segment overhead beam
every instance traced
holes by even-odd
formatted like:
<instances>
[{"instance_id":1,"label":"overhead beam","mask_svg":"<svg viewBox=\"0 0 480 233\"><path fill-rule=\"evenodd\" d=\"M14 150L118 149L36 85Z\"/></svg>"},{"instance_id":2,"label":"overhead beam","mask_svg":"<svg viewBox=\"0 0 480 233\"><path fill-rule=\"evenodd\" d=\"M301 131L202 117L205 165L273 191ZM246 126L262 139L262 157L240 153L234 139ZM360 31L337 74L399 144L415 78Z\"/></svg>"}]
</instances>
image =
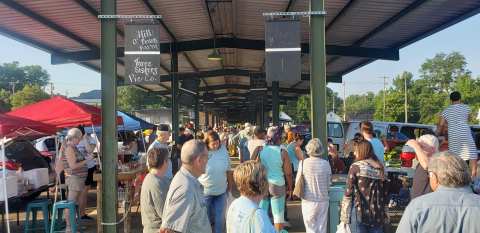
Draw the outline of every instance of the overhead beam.
<instances>
[{"instance_id":1,"label":"overhead beam","mask_svg":"<svg viewBox=\"0 0 480 233\"><path fill-rule=\"evenodd\" d=\"M163 20L164 19L160 19L159 21L162 26L172 40L175 44L175 48L178 48L177 42L177 38ZM152 4L148 1L150 0L142 0L142 1L144 4L149 10L153 15L159 15L159 14ZM184 56L187 61L194 71L198 71L198 69L191 59L188 55L187 53L183 53ZM208 84L203 80L201 81L203 81L206 86ZM170 52L171 44L168 48ZM178 52L182 52L177 49L176 51Z\"/></svg>"},{"instance_id":2,"label":"overhead beam","mask_svg":"<svg viewBox=\"0 0 480 233\"><path fill-rule=\"evenodd\" d=\"M365 35L353 43L353 46L359 46L377 34L390 26L396 22L404 16L413 11L423 4L430 0L417 0L412 3L396 14L388 19ZM331 64L339 59L339 57L334 57L327 62L327 65ZM398 47L397 50L398 52ZM353 69L348 69L351 70Z\"/></svg>"},{"instance_id":3,"label":"overhead beam","mask_svg":"<svg viewBox=\"0 0 480 233\"><path fill-rule=\"evenodd\" d=\"M250 90L250 85L236 84L224 84L220 85L215 85L207 87L200 87L197 92L208 92L222 90L230 89L245 90ZM309 93L308 89L304 89L284 88L279 88L279 91L283 93L305 94ZM226 96L231 95L246 95L249 93L225 93ZM159 91L158 94L162 95L166 95L170 93L169 91ZM271 87L267 87L267 91L272 91ZM224 95L222 94L216 94L218 95ZM203 95L199 97L203 98Z\"/></svg>"},{"instance_id":4,"label":"overhead beam","mask_svg":"<svg viewBox=\"0 0 480 233\"><path fill-rule=\"evenodd\" d=\"M55 31L88 48L91 50L99 50L99 47L88 41L80 37L74 33L44 17L31 10L16 2L11 0L2 0L2 3L14 10L50 28Z\"/></svg>"},{"instance_id":5,"label":"overhead beam","mask_svg":"<svg viewBox=\"0 0 480 233\"><path fill-rule=\"evenodd\" d=\"M84 0L74 0L76 3L87 11L93 16L97 19L99 12L92 6L87 2ZM124 37L124 33L120 28L116 26L117 33L122 37Z\"/></svg>"},{"instance_id":6,"label":"overhead beam","mask_svg":"<svg viewBox=\"0 0 480 233\"><path fill-rule=\"evenodd\" d=\"M225 76L235 76L245 78L250 78L250 73L255 73L265 77L265 72L259 72L254 70L236 69L217 69L219 70L214 70L194 72L184 72L175 74L178 80L190 79L201 78L205 78ZM327 75L327 82L332 83L342 83L342 76L333 74L331 75ZM161 75L160 78L161 82L170 82L172 78L171 73L166 75ZM302 73L301 75L302 81L306 81L310 78L308 73ZM123 85L123 83L119 83L118 85ZM294 86L299 86L299 83L296 85ZM209 87L211 86L206 86Z\"/></svg>"},{"instance_id":7,"label":"overhead beam","mask_svg":"<svg viewBox=\"0 0 480 233\"><path fill-rule=\"evenodd\" d=\"M399 60L399 50L394 48L372 48L356 46L348 46L326 45L326 49L327 55L333 55L370 58L390 60ZM256 50L265 50L265 44L264 40L258 40L235 38L218 38L215 42L215 48L230 48ZM100 59L100 53L96 50L86 50L84 51L80 51L58 54L52 54L52 57L61 57L59 58L51 58L56 62L54 64L62 64L70 61L73 62L96 60ZM215 39L201 39L199 40L183 41L175 43L179 52L213 49L214 48L213 44ZM169 42L170 43L161 43L160 48L161 53L170 53L170 49L173 43ZM302 43L302 53L309 53L309 43ZM120 46L117 50L117 54L120 58L124 56L124 48Z\"/></svg>"},{"instance_id":8,"label":"overhead beam","mask_svg":"<svg viewBox=\"0 0 480 233\"><path fill-rule=\"evenodd\" d=\"M187 79L202 78L212 77L225 76L237 76L250 77L251 74L254 73L265 76L265 73L252 70L238 69L220 69L216 70L202 71L197 72L177 73L176 76L179 80ZM331 82L342 83L342 77L335 75L328 75L327 78L327 82ZM171 80L171 75L161 75L161 80L162 82ZM301 76L303 80L309 80L310 75L304 72Z\"/></svg>"}]
</instances>

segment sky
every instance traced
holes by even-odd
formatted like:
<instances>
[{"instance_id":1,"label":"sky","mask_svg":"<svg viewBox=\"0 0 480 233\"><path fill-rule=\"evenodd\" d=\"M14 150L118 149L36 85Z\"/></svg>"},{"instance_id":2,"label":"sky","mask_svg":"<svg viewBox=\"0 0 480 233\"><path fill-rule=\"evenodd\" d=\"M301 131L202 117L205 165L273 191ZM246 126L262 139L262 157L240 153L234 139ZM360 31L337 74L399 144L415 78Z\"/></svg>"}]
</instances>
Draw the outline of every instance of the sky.
<instances>
[{"instance_id":1,"label":"sky","mask_svg":"<svg viewBox=\"0 0 480 233\"><path fill-rule=\"evenodd\" d=\"M433 58L438 52L449 53L455 51L459 52L465 56L468 63L467 67L472 73L476 77L480 76L480 45L479 41L480 31L480 15L477 15L400 50L400 61L390 61L378 60L352 72L344 76L345 88L346 95L367 93L365 92L370 91L377 92L383 88L383 76L390 77L387 80L388 85L392 83L392 78L404 71L409 71L414 74L414 78L418 76L418 71L422 63L428 58ZM96 89L100 89L100 74L96 72L75 64L55 65L50 65L50 54L0 35L0 63L19 61L21 65L39 65L47 70L54 85L55 92L72 97L78 96L81 93ZM343 96L343 88L342 84L329 84L328 86Z\"/></svg>"}]
</instances>

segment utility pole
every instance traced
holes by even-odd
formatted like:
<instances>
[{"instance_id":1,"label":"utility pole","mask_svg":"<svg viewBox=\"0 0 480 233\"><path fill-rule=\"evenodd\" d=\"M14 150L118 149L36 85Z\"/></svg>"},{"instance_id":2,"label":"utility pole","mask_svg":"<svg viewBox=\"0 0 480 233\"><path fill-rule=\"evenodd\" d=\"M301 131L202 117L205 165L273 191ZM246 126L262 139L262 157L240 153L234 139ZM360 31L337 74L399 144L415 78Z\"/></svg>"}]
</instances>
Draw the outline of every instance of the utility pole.
<instances>
[{"instance_id":1,"label":"utility pole","mask_svg":"<svg viewBox=\"0 0 480 233\"><path fill-rule=\"evenodd\" d=\"M332 100L333 98L332 103L332 112L335 113L335 99L336 97L334 92L332 95Z\"/></svg>"},{"instance_id":2,"label":"utility pole","mask_svg":"<svg viewBox=\"0 0 480 233\"><path fill-rule=\"evenodd\" d=\"M346 85L345 81L342 82L343 88L343 121L346 121Z\"/></svg>"},{"instance_id":3,"label":"utility pole","mask_svg":"<svg viewBox=\"0 0 480 233\"><path fill-rule=\"evenodd\" d=\"M384 81L383 96L383 116L382 121L385 121L386 104L386 81L387 77L385 76L383 77Z\"/></svg>"},{"instance_id":4,"label":"utility pole","mask_svg":"<svg viewBox=\"0 0 480 233\"><path fill-rule=\"evenodd\" d=\"M407 79L405 76L404 81L404 93L405 97L404 99L405 103L404 101L405 113L405 123L408 123L408 105L407 92L408 94L407 87Z\"/></svg>"},{"instance_id":5,"label":"utility pole","mask_svg":"<svg viewBox=\"0 0 480 233\"><path fill-rule=\"evenodd\" d=\"M53 82L50 82L50 96L53 97L54 93L54 86Z\"/></svg>"},{"instance_id":6,"label":"utility pole","mask_svg":"<svg viewBox=\"0 0 480 233\"><path fill-rule=\"evenodd\" d=\"M18 84L18 81L14 82L13 81L9 82L10 85L12 90L12 94L15 94L15 86L17 82Z\"/></svg>"}]
</instances>

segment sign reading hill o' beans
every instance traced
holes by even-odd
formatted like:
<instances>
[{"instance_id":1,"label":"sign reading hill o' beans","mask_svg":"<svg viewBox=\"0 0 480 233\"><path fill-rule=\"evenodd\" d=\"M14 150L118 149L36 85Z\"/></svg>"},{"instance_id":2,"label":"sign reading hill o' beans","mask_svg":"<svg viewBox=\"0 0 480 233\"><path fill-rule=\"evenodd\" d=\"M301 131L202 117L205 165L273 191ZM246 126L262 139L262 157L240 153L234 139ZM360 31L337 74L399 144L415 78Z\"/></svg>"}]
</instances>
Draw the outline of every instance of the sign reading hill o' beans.
<instances>
[{"instance_id":1,"label":"sign reading hill o' beans","mask_svg":"<svg viewBox=\"0 0 480 233\"><path fill-rule=\"evenodd\" d=\"M127 24L125 27L125 64L126 68L125 73L125 83L130 85L141 84L156 84L160 83L160 37L158 24Z\"/></svg>"}]
</instances>

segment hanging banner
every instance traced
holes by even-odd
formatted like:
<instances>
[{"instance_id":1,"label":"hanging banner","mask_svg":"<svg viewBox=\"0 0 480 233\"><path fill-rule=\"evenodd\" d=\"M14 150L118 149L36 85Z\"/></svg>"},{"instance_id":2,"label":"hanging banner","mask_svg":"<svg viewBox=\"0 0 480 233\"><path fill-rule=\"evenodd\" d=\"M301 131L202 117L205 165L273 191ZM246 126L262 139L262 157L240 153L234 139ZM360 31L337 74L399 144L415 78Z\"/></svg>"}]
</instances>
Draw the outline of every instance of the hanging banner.
<instances>
[{"instance_id":1,"label":"hanging banner","mask_svg":"<svg viewBox=\"0 0 480 233\"><path fill-rule=\"evenodd\" d=\"M283 19L281 20L270 20L266 21L265 32L266 80L268 82L277 81L288 84L293 84L301 80L301 25L299 20L287 20Z\"/></svg>"},{"instance_id":2,"label":"hanging banner","mask_svg":"<svg viewBox=\"0 0 480 233\"><path fill-rule=\"evenodd\" d=\"M160 83L160 41L159 24L126 24L125 29L125 83L129 85L146 84L156 84Z\"/></svg>"}]
</instances>

